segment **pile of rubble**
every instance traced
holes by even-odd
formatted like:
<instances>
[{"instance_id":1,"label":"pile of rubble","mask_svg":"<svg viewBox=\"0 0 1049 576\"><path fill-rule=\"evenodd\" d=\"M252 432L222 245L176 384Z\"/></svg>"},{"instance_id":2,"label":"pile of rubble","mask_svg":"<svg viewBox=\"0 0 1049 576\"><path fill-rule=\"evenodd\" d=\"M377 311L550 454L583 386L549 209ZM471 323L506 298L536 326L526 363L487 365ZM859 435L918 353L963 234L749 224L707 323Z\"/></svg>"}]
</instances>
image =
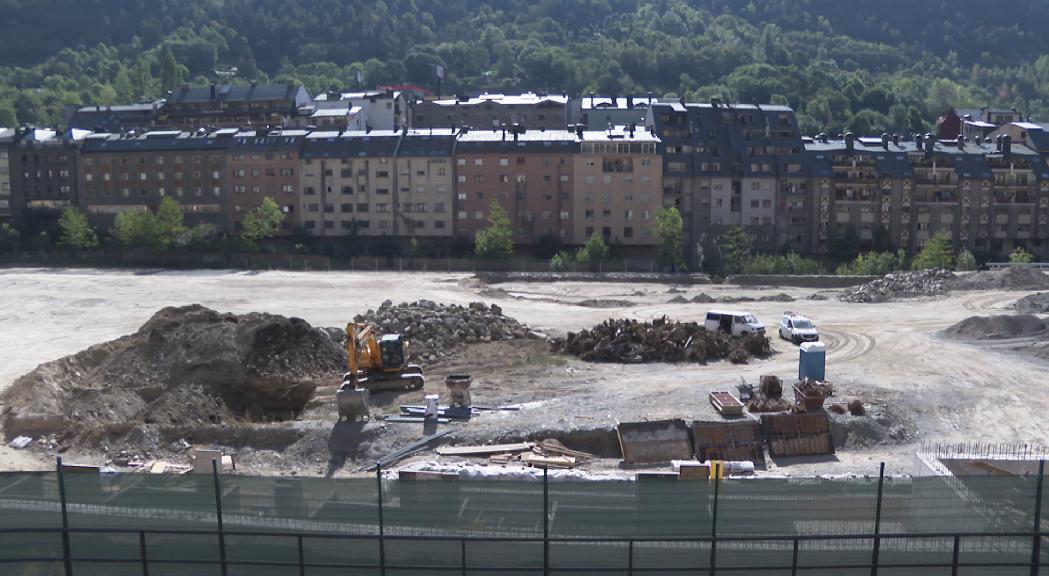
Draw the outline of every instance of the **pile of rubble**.
<instances>
[{"instance_id":1,"label":"pile of rubble","mask_svg":"<svg viewBox=\"0 0 1049 576\"><path fill-rule=\"evenodd\" d=\"M950 283L951 288L957 290L1041 290L1049 289L1049 276L1039 269L1024 267L1012 267L1004 269L984 271L963 275L953 279Z\"/></svg>"},{"instance_id":2,"label":"pile of rubble","mask_svg":"<svg viewBox=\"0 0 1049 576\"><path fill-rule=\"evenodd\" d=\"M844 302L859 303L879 303L892 301L898 299L937 296L943 296L949 294L949 282L956 277L950 272L942 269L931 269L919 271L894 273L868 283L845 290L839 295L839 299Z\"/></svg>"},{"instance_id":3,"label":"pile of rubble","mask_svg":"<svg viewBox=\"0 0 1049 576\"><path fill-rule=\"evenodd\" d=\"M687 303L700 304L723 303L731 304L744 303L767 302L776 302L787 303L794 302L795 298L787 294L782 293L757 297L743 296L738 297L730 296L713 297L705 293L701 293L690 300L678 295L668 301L669 304L683 304Z\"/></svg>"},{"instance_id":4,"label":"pile of rubble","mask_svg":"<svg viewBox=\"0 0 1049 576\"><path fill-rule=\"evenodd\" d=\"M1049 292L1040 292L1037 294L1032 294L1019 299L1013 306L1017 312L1021 312L1025 314L1044 314L1049 312Z\"/></svg>"},{"instance_id":5,"label":"pile of rubble","mask_svg":"<svg viewBox=\"0 0 1049 576\"><path fill-rule=\"evenodd\" d=\"M727 359L735 363L745 363L753 356L763 357L771 353L770 340L763 334L755 334L742 337L735 337L719 332L708 332L701 324L674 322L664 317L645 324L636 320L610 319L590 329L575 333L570 332L565 338L553 341L555 351L573 354L585 361L633 364L661 362L694 362L699 363Z\"/></svg>"},{"instance_id":6,"label":"pile of rubble","mask_svg":"<svg viewBox=\"0 0 1049 576\"><path fill-rule=\"evenodd\" d=\"M387 299L378 310L369 310L366 314L357 316L355 321L375 324L383 334L400 333L411 342L411 355L426 360L433 360L446 355L455 347L465 343L502 341L536 336L527 326L510 317L504 316L500 307L494 304L490 306L479 302L470 303L468 307L453 305L448 306L425 300L395 305Z\"/></svg>"}]
</instances>

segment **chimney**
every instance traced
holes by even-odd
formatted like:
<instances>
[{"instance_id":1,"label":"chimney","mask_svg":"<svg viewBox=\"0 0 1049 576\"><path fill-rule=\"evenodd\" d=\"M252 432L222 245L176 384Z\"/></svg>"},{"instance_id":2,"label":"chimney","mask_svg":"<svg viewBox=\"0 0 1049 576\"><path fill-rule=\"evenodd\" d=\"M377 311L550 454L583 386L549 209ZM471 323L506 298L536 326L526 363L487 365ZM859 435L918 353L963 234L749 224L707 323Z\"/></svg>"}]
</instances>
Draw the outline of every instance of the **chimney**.
<instances>
[{"instance_id":1,"label":"chimney","mask_svg":"<svg viewBox=\"0 0 1049 576\"><path fill-rule=\"evenodd\" d=\"M851 132L847 132L844 137L845 144L847 152L853 152L855 145L855 135Z\"/></svg>"},{"instance_id":2,"label":"chimney","mask_svg":"<svg viewBox=\"0 0 1049 576\"><path fill-rule=\"evenodd\" d=\"M634 138L636 128L636 124L632 122L629 126L629 130L630 138Z\"/></svg>"},{"instance_id":3,"label":"chimney","mask_svg":"<svg viewBox=\"0 0 1049 576\"><path fill-rule=\"evenodd\" d=\"M963 135L959 135L957 138L957 146L959 150L964 150L965 141L965 137Z\"/></svg>"},{"instance_id":4,"label":"chimney","mask_svg":"<svg viewBox=\"0 0 1049 576\"><path fill-rule=\"evenodd\" d=\"M519 130L515 127L512 131L514 142L518 142L519 138Z\"/></svg>"},{"instance_id":5,"label":"chimney","mask_svg":"<svg viewBox=\"0 0 1049 576\"><path fill-rule=\"evenodd\" d=\"M1002 140L1002 151L1003 155L1007 157L1011 155L1011 149L1012 139L1010 135L1003 135Z\"/></svg>"},{"instance_id":6,"label":"chimney","mask_svg":"<svg viewBox=\"0 0 1049 576\"><path fill-rule=\"evenodd\" d=\"M995 139L996 145L996 151L998 152L1002 152L1003 145L1002 143L1003 135L999 134Z\"/></svg>"},{"instance_id":7,"label":"chimney","mask_svg":"<svg viewBox=\"0 0 1049 576\"><path fill-rule=\"evenodd\" d=\"M889 150L890 138L889 134L887 133L883 133L881 137L882 141L882 145L885 150Z\"/></svg>"},{"instance_id":8,"label":"chimney","mask_svg":"<svg viewBox=\"0 0 1049 576\"><path fill-rule=\"evenodd\" d=\"M211 100L215 100L217 95L216 88L216 84L212 83L210 86L210 98Z\"/></svg>"},{"instance_id":9,"label":"chimney","mask_svg":"<svg viewBox=\"0 0 1049 576\"><path fill-rule=\"evenodd\" d=\"M916 134L918 135L915 135L915 142L917 150L923 150L924 148L924 136L920 134Z\"/></svg>"},{"instance_id":10,"label":"chimney","mask_svg":"<svg viewBox=\"0 0 1049 576\"><path fill-rule=\"evenodd\" d=\"M894 133L892 137L892 142L894 146L899 147L900 143L900 136L898 133Z\"/></svg>"},{"instance_id":11,"label":"chimney","mask_svg":"<svg viewBox=\"0 0 1049 576\"><path fill-rule=\"evenodd\" d=\"M580 124L576 126L576 134L579 139L583 139L584 128L584 124Z\"/></svg>"},{"instance_id":12,"label":"chimney","mask_svg":"<svg viewBox=\"0 0 1049 576\"><path fill-rule=\"evenodd\" d=\"M634 100L632 96L627 96L626 99L626 107L629 109L633 109L634 105Z\"/></svg>"},{"instance_id":13,"label":"chimney","mask_svg":"<svg viewBox=\"0 0 1049 576\"><path fill-rule=\"evenodd\" d=\"M505 143L506 137L506 129L505 125L503 125L502 130L502 134L501 138Z\"/></svg>"}]
</instances>

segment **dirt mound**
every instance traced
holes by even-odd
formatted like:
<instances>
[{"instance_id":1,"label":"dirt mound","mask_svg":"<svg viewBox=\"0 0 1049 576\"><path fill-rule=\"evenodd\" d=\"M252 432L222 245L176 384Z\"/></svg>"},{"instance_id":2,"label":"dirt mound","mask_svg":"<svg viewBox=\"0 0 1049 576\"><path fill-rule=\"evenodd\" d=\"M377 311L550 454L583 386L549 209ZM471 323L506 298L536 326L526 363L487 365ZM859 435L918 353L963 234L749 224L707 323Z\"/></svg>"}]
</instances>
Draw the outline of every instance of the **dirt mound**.
<instances>
[{"instance_id":1,"label":"dirt mound","mask_svg":"<svg viewBox=\"0 0 1049 576\"><path fill-rule=\"evenodd\" d=\"M871 282L845 290L839 295L839 299L844 302L863 303L879 303L892 301L898 299L948 295L949 289L949 283L956 278L951 272L940 269L918 271L889 274Z\"/></svg>"},{"instance_id":2,"label":"dirt mound","mask_svg":"<svg viewBox=\"0 0 1049 576\"><path fill-rule=\"evenodd\" d=\"M554 340L554 350L575 355L585 361L633 364L661 362L691 362L704 363L709 360L727 359L736 363L746 363L751 356L766 356L772 352L767 336L760 334L737 338L718 332L708 332L703 326L696 323L681 323L668 320L664 317L649 323L642 323L635 320L610 319L588 330L569 334L562 340Z\"/></svg>"},{"instance_id":3,"label":"dirt mound","mask_svg":"<svg viewBox=\"0 0 1049 576\"><path fill-rule=\"evenodd\" d=\"M576 303L576 306L601 309L606 308L617 308L630 307L634 306L634 303L625 300L613 299L588 299Z\"/></svg>"},{"instance_id":4,"label":"dirt mound","mask_svg":"<svg viewBox=\"0 0 1049 576\"><path fill-rule=\"evenodd\" d=\"M1049 293L1038 293L1022 298L1015 303L1014 308L1019 312L1028 314L1041 313L1049 313Z\"/></svg>"},{"instance_id":5,"label":"dirt mound","mask_svg":"<svg viewBox=\"0 0 1049 576\"><path fill-rule=\"evenodd\" d=\"M314 328L303 320L256 313L243 315L223 314L198 305L163 308L133 334L42 365L17 380L3 395L3 402L11 408L4 422L6 436L58 434L60 443L88 445L101 439L125 436L148 437L165 428L203 424L220 425L242 421L276 421L295 417L313 396L317 382L339 377L345 368L345 352L324 330Z\"/></svg>"},{"instance_id":6,"label":"dirt mound","mask_svg":"<svg viewBox=\"0 0 1049 576\"><path fill-rule=\"evenodd\" d=\"M1039 270L1031 268L1014 267L1004 269L978 272L954 278L949 283L950 288L957 290L1036 290L1049 289L1049 276Z\"/></svg>"},{"instance_id":7,"label":"dirt mound","mask_svg":"<svg viewBox=\"0 0 1049 576\"><path fill-rule=\"evenodd\" d=\"M500 307L494 304L490 306L479 302L470 303L468 307L438 304L428 300L395 305L390 301L385 301L378 310L369 310L366 314L357 316L355 321L376 324L383 334L400 333L410 341L410 352L415 359L433 360L446 355L460 344L509 340L532 337L528 327L514 319L503 315Z\"/></svg>"},{"instance_id":8,"label":"dirt mound","mask_svg":"<svg viewBox=\"0 0 1049 576\"><path fill-rule=\"evenodd\" d=\"M1016 315L1012 316L971 317L952 326L943 332L946 336L961 340L996 340L1029 337L1044 334L1049 328L1046 322L1032 315Z\"/></svg>"}]
</instances>

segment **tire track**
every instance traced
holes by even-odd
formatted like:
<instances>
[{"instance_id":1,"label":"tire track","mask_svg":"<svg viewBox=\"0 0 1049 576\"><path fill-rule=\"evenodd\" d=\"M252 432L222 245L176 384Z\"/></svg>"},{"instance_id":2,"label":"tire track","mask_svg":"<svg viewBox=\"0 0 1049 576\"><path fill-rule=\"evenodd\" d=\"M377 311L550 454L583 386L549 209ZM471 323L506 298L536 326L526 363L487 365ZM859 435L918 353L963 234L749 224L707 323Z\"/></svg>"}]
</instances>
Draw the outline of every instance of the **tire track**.
<instances>
[{"instance_id":1,"label":"tire track","mask_svg":"<svg viewBox=\"0 0 1049 576\"><path fill-rule=\"evenodd\" d=\"M869 335L848 331L831 330L821 329L821 340L827 345L828 357L837 362L848 362L857 360L872 353L876 346L876 340Z\"/></svg>"}]
</instances>

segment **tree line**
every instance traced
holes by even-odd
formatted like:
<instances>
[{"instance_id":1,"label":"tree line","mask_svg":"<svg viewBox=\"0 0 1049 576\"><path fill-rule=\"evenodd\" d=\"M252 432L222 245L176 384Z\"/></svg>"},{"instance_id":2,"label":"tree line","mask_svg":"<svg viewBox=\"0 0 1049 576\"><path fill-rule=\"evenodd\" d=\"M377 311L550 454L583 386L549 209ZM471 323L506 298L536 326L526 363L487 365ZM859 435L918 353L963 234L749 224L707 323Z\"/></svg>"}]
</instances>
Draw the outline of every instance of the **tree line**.
<instances>
[{"instance_id":1,"label":"tree line","mask_svg":"<svg viewBox=\"0 0 1049 576\"><path fill-rule=\"evenodd\" d=\"M313 92L409 82L437 89L436 66L447 71L441 86L444 93L539 90L580 94L653 94L704 102L714 96L729 101L782 103L796 107L803 132L922 133L951 106L993 105L1049 117L1049 37L1041 29L1049 19L1049 4L1035 0L949 0L854 2L835 0L499 0L0 0L0 126L21 123L61 125L70 106L119 103L157 98L185 82L203 84L225 77L235 67L240 81L301 81Z\"/></svg>"}]
</instances>

